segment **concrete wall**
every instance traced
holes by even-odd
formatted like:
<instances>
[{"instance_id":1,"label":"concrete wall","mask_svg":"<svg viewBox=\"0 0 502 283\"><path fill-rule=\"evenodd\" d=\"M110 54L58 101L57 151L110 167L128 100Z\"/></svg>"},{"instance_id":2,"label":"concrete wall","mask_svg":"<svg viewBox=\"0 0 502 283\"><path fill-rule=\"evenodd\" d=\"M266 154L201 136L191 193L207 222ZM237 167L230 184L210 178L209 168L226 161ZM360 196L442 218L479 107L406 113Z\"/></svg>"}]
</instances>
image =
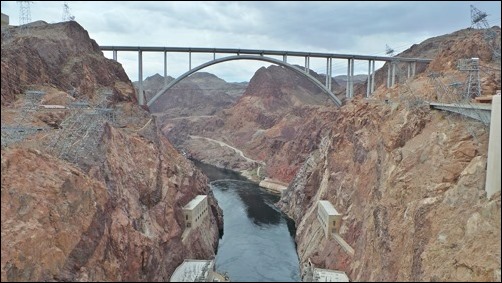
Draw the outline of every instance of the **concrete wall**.
<instances>
[{"instance_id":1,"label":"concrete wall","mask_svg":"<svg viewBox=\"0 0 502 283\"><path fill-rule=\"evenodd\" d=\"M1 26L9 25L9 16L5 14L1 13Z\"/></svg>"},{"instance_id":2,"label":"concrete wall","mask_svg":"<svg viewBox=\"0 0 502 283\"><path fill-rule=\"evenodd\" d=\"M194 228L200 225L205 218L208 214L208 207L207 196L203 195L199 195L190 202L183 208L183 212L185 223L185 228Z\"/></svg>"},{"instance_id":3,"label":"concrete wall","mask_svg":"<svg viewBox=\"0 0 502 283\"><path fill-rule=\"evenodd\" d=\"M490 128L489 138L488 157L487 162L485 190L487 194L487 198L490 198L492 195L501 190L501 121L501 95L493 95L492 106Z\"/></svg>"},{"instance_id":4,"label":"concrete wall","mask_svg":"<svg viewBox=\"0 0 502 283\"><path fill-rule=\"evenodd\" d=\"M337 212L330 202L326 201L319 201L318 206L318 210L317 217L323 228L327 238L331 238L332 233L338 233L341 225L342 215Z\"/></svg>"}]
</instances>

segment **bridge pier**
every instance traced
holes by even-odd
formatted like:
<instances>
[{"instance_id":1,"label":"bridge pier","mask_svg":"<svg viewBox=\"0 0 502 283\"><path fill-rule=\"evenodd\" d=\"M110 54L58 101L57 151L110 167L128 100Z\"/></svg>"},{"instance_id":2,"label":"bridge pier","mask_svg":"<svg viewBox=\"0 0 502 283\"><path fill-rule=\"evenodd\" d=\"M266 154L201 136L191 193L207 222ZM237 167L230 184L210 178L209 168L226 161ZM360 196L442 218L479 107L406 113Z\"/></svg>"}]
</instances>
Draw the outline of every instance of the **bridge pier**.
<instances>
[{"instance_id":1,"label":"bridge pier","mask_svg":"<svg viewBox=\"0 0 502 283\"><path fill-rule=\"evenodd\" d=\"M392 64L392 73L391 82L391 86L392 88L395 84L396 67L397 64L396 63L392 61L391 66Z\"/></svg>"},{"instance_id":2,"label":"bridge pier","mask_svg":"<svg viewBox=\"0 0 502 283\"><path fill-rule=\"evenodd\" d=\"M371 94L374 93L375 89L375 60L372 60L372 70L371 87Z\"/></svg>"},{"instance_id":3,"label":"bridge pier","mask_svg":"<svg viewBox=\"0 0 502 283\"><path fill-rule=\"evenodd\" d=\"M373 60L369 60L368 63L368 68L367 85L367 90L366 97L369 97L372 92L373 92L372 89L374 76L372 76L372 72L375 70L372 71L372 62L374 63L374 61ZM374 68L374 64L373 64L373 68Z\"/></svg>"},{"instance_id":4,"label":"bridge pier","mask_svg":"<svg viewBox=\"0 0 502 283\"><path fill-rule=\"evenodd\" d=\"M347 77L346 96L348 98L352 98L353 96L353 85L354 67L354 58L349 58L348 61Z\"/></svg>"},{"instance_id":5,"label":"bridge pier","mask_svg":"<svg viewBox=\"0 0 502 283\"><path fill-rule=\"evenodd\" d=\"M167 85L167 51L164 51L164 85Z\"/></svg>"},{"instance_id":6,"label":"bridge pier","mask_svg":"<svg viewBox=\"0 0 502 283\"><path fill-rule=\"evenodd\" d=\"M305 57L305 73L308 74L309 74L310 68L310 57L306 56Z\"/></svg>"},{"instance_id":7,"label":"bridge pier","mask_svg":"<svg viewBox=\"0 0 502 283\"><path fill-rule=\"evenodd\" d=\"M332 59L330 56L329 61L329 84L328 88L331 92L332 88Z\"/></svg>"},{"instance_id":8,"label":"bridge pier","mask_svg":"<svg viewBox=\"0 0 502 283\"><path fill-rule=\"evenodd\" d=\"M189 70L193 69L191 68L192 62L191 64L192 59L191 61L192 57L191 54L192 56L191 51L189 51Z\"/></svg>"},{"instance_id":9,"label":"bridge pier","mask_svg":"<svg viewBox=\"0 0 502 283\"><path fill-rule=\"evenodd\" d=\"M501 153L501 95L494 95L492 101L492 105L490 127L489 137L488 154L486 171L486 175L485 190L487 194L487 198L490 198L492 195L501 190L501 157L500 159Z\"/></svg>"},{"instance_id":10,"label":"bridge pier","mask_svg":"<svg viewBox=\"0 0 502 283\"><path fill-rule=\"evenodd\" d=\"M117 58L117 50L113 50L113 59L114 61L118 61Z\"/></svg>"},{"instance_id":11,"label":"bridge pier","mask_svg":"<svg viewBox=\"0 0 502 283\"><path fill-rule=\"evenodd\" d=\"M140 105L144 105L143 85L143 71L142 56L142 52L140 49L138 52L138 104Z\"/></svg>"},{"instance_id":12,"label":"bridge pier","mask_svg":"<svg viewBox=\"0 0 502 283\"><path fill-rule=\"evenodd\" d=\"M391 62L388 62L387 75L387 85L386 83L387 88L390 88L390 84L391 70Z\"/></svg>"},{"instance_id":13,"label":"bridge pier","mask_svg":"<svg viewBox=\"0 0 502 283\"><path fill-rule=\"evenodd\" d=\"M332 59L330 58L325 58L327 59L326 66L326 77L325 84L327 89L331 90L331 82L332 76L331 78L332 66Z\"/></svg>"}]
</instances>

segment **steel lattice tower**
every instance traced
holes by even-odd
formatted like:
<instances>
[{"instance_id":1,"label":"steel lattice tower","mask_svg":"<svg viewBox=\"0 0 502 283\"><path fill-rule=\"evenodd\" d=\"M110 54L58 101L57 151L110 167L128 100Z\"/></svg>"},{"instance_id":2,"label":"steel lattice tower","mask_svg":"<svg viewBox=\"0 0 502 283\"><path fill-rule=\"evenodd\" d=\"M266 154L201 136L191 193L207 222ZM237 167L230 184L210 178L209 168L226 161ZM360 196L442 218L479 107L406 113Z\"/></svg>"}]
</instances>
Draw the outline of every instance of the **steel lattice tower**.
<instances>
[{"instance_id":1,"label":"steel lattice tower","mask_svg":"<svg viewBox=\"0 0 502 283\"><path fill-rule=\"evenodd\" d=\"M481 96L481 88L479 70L479 58L473 58L469 59L463 59L459 60L458 67L459 71L468 71L468 78L466 84L466 88L464 93L466 99L477 97Z\"/></svg>"},{"instance_id":2,"label":"steel lattice tower","mask_svg":"<svg viewBox=\"0 0 502 283\"><path fill-rule=\"evenodd\" d=\"M472 5L470 5L471 11L471 27L474 27L480 29L488 29L489 25L486 19L488 15L484 12L481 11Z\"/></svg>"},{"instance_id":3,"label":"steel lattice tower","mask_svg":"<svg viewBox=\"0 0 502 283\"><path fill-rule=\"evenodd\" d=\"M472 5L470 5L471 11L471 27L479 29L484 29L484 37L485 41L489 44L492 50L492 59L500 62L501 55L500 48L500 41L497 41L497 34L494 30L490 28L487 18L488 14L478 9Z\"/></svg>"},{"instance_id":4,"label":"steel lattice tower","mask_svg":"<svg viewBox=\"0 0 502 283\"><path fill-rule=\"evenodd\" d=\"M30 23L31 22L31 18L30 5L31 1L16 1L18 2L20 7L19 18L19 26L22 27L23 31L27 29L26 24Z\"/></svg>"},{"instance_id":5,"label":"steel lattice tower","mask_svg":"<svg viewBox=\"0 0 502 283\"><path fill-rule=\"evenodd\" d=\"M71 15L69 6L67 1L65 1L63 6L63 10L62 21L64 22L69 21L73 21L75 17Z\"/></svg>"}]
</instances>

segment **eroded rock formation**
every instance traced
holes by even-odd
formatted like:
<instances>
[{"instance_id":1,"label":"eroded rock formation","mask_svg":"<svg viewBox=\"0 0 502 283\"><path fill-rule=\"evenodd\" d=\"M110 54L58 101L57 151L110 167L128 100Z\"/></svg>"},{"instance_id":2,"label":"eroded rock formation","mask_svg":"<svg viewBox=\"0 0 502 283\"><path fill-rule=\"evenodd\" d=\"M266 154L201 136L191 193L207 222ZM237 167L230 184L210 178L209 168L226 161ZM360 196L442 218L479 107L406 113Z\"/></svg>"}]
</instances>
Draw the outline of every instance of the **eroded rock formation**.
<instances>
[{"instance_id":1,"label":"eroded rock formation","mask_svg":"<svg viewBox=\"0 0 502 283\"><path fill-rule=\"evenodd\" d=\"M221 224L221 215L207 184L207 178L188 161L159 133L154 119L135 103L134 88L119 64L103 57L96 44L79 24L73 21L59 24L43 24L30 28L29 37L12 26L7 38L2 29L2 124L26 127L37 126L45 129L1 149L1 208L2 243L1 278L6 281L167 281L174 270L185 258L207 259L213 257L218 239L218 228ZM84 99L92 106L95 101L106 101L105 107L113 110L116 115L115 119L105 120L94 129L85 129L85 135L61 122L73 117L72 123L82 123L76 118L96 114L90 110L68 109L70 103ZM182 241L184 226L182 207L198 194L208 194L211 207L208 219L199 230L194 230ZM30 111L21 125L13 124L17 115L21 112L27 85L32 89L46 91L41 104L57 104L67 108ZM55 146L76 135L80 138L63 148ZM91 135L97 142L95 148L83 147ZM86 152L79 152L77 148L86 148ZM74 115L75 111L81 111L82 116ZM75 93L69 86L77 88Z\"/></svg>"}]
</instances>

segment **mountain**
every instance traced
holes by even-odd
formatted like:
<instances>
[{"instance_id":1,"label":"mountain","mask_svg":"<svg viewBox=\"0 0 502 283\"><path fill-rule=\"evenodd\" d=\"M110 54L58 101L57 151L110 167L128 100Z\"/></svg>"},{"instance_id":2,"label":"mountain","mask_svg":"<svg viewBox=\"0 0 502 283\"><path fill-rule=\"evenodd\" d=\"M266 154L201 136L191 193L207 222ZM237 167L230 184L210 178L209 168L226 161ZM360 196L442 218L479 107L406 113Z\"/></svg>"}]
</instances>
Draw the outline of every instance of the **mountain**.
<instances>
[{"instance_id":1,"label":"mountain","mask_svg":"<svg viewBox=\"0 0 502 283\"><path fill-rule=\"evenodd\" d=\"M158 98L154 104L150 107L150 111L166 118L170 118L184 116L198 116L211 115L220 110L230 107L243 94L247 84L245 83L228 83L212 74L204 72L196 72L176 85L170 90ZM174 79L169 76L166 80L161 76L157 74L147 78L144 82L144 90L148 101L161 90L165 85Z\"/></svg>"},{"instance_id":2,"label":"mountain","mask_svg":"<svg viewBox=\"0 0 502 283\"><path fill-rule=\"evenodd\" d=\"M222 226L221 213L207 185L207 178L179 153L160 132L149 113L137 105L134 88L120 64L104 57L97 44L76 21L53 24L39 23L26 27L2 27L1 90L2 147L1 152L1 213L2 243L1 281L168 281L175 269L186 258L213 258ZM185 223L182 207L198 194L207 194L210 207L207 220L201 227L183 236Z\"/></svg>"},{"instance_id":3,"label":"mountain","mask_svg":"<svg viewBox=\"0 0 502 283\"><path fill-rule=\"evenodd\" d=\"M218 112L212 117L207 117L203 119L190 119L166 120L163 124L163 132L177 147L186 149L196 158L215 165L240 171L245 170L256 171L258 164L262 173L285 181L289 181L308 153L316 146L324 123L329 122L322 117L335 111L334 104L327 95L305 78L282 67L272 65L267 68L263 67L256 71L245 92L231 108ZM244 158L230 147L235 147L243 151L246 155L251 156L254 161ZM221 147L216 141L224 142L230 146ZM190 138L190 136L209 138L212 142L198 138ZM319 109L319 115L311 115ZM318 76L315 72L311 71L311 75ZM281 156L280 160L273 159Z\"/></svg>"}]
</instances>

